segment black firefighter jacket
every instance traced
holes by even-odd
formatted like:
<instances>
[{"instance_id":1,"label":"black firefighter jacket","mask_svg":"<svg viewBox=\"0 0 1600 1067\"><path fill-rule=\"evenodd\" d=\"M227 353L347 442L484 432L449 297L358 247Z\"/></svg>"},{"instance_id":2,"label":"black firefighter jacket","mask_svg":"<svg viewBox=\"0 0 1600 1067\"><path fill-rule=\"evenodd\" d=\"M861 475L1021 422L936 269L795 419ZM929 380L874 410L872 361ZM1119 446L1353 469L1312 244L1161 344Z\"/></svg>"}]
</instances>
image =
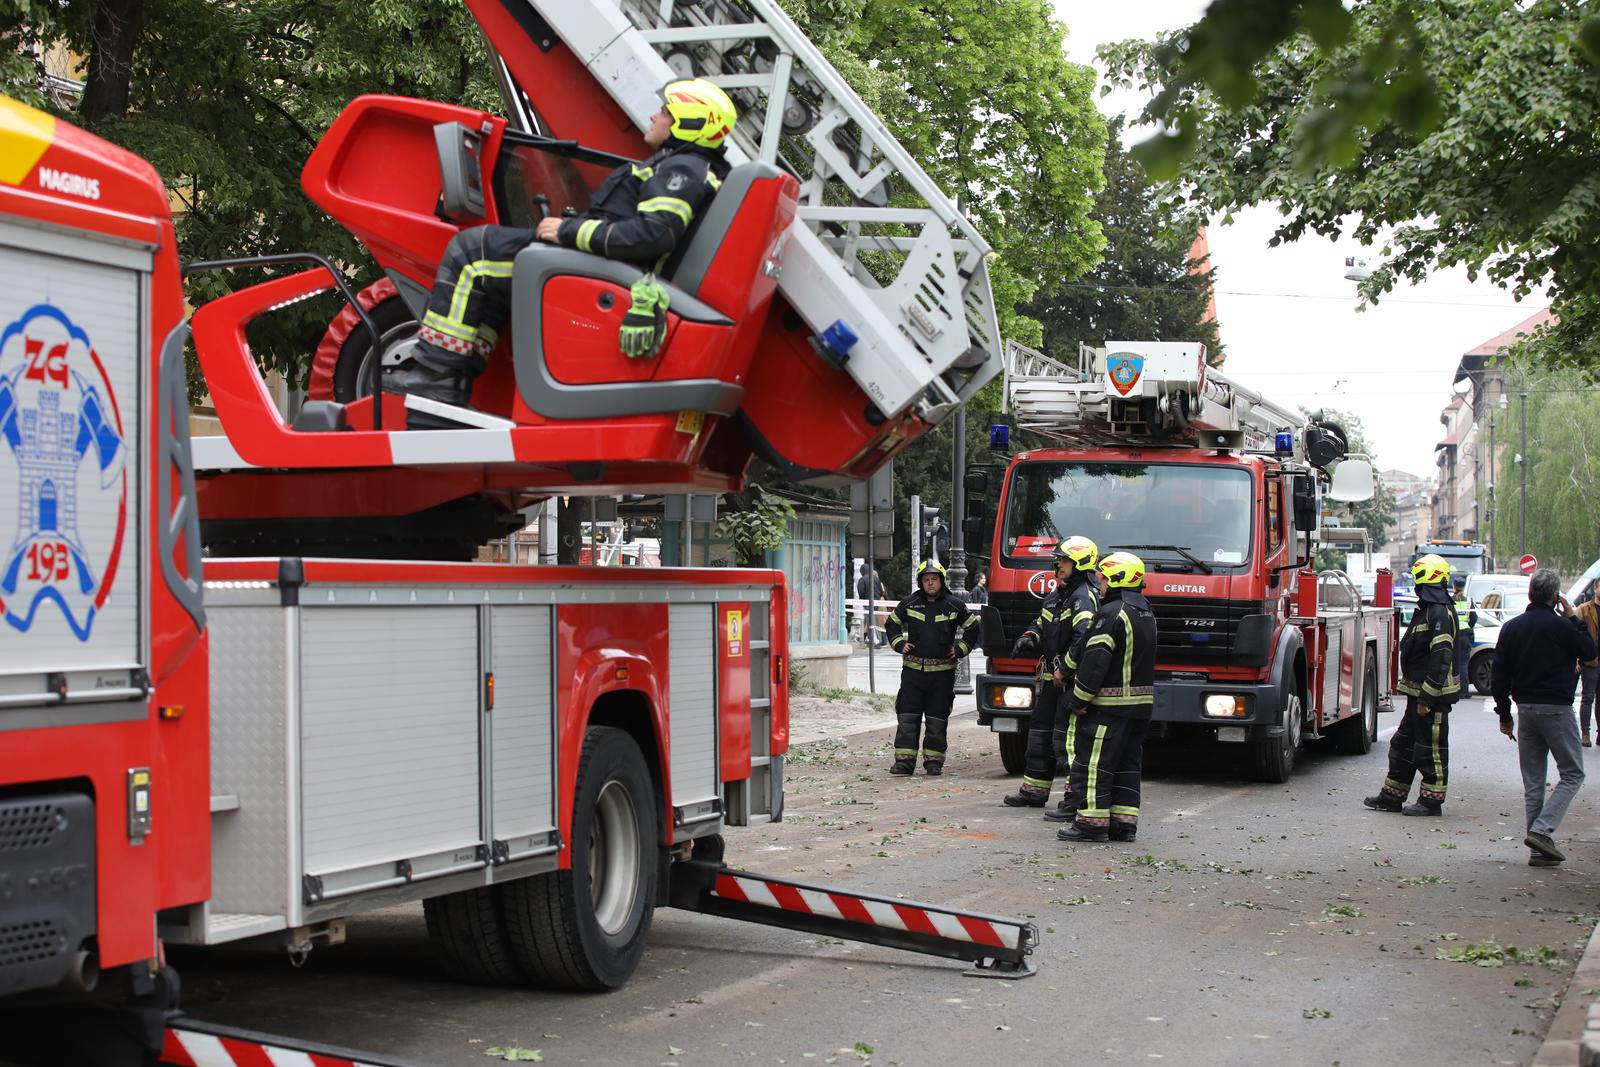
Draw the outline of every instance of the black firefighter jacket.
<instances>
[{"instance_id":1,"label":"black firefighter jacket","mask_svg":"<svg viewBox=\"0 0 1600 1067\"><path fill-rule=\"evenodd\" d=\"M563 220L558 232L559 244L612 259L633 262L648 267L670 256L696 220L706 210L730 168L722 149L668 145L641 164L623 165L612 172L596 190L589 210L580 216Z\"/></svg>"},{"instance_id":2,"label":"black firefighter jacket","mask_svg":"<svg viewBox=\"0 0 1600 1067\"><path fill-rule=\"evenodd\" d=\"M1071 652L1077 663L1067 710L1075 713L1086 706L1115 717L1148 719L1152 715L1157 638L1156 622L1148 600L1138 590L1109 589L1088 630Z\"/></svg>"},{"instance_id":3,"label":"black firefighter jacket","mask_svg":"<svg viewBox=\"0 0 1600 1067\"><path fill-rule=\"evenodd\" d=\"M966 604L945 590L931 600L919 589L900 602L888 617L886 630L891 648L902 655L905 669L930 671L953 670L955 665L950 653L953 647L958 657L964 657L970 652L979 620Z\"/></svg>"},{"instance_id":4,"label":"black firefighter jacket","mask_svg":"<svg viewBox=\"0 0 1600 1067\"><path fill-rule=\"evenodd\" d=\"M1072 657L1072 650L1078 638L1086 633L1099 604L1099 596L1085 576L1075 573L1066 585L1060 584L1046 597L1036 618L1024 634L1033 636L1040 647L1042 671L1047 674L1059 669L1069 672L1075 670L1076 664Z\"/></svg>"},{"instance_id":5,"label":"black firefighter jacket","mask_svg":"<svg viewBox=\"0 0 1600 1067\"><path fill-rule=\"evenodd\" d=\"M1401 678L1397 688L1401 693L1414 697L1431 706L1447 706L1457 701L1461 694L1461 681L1457 674L1457 614L1449 595L1440 587L1419 585L1417 594L1419 603L1400 645Z\"/></svg>"}]
</instances>

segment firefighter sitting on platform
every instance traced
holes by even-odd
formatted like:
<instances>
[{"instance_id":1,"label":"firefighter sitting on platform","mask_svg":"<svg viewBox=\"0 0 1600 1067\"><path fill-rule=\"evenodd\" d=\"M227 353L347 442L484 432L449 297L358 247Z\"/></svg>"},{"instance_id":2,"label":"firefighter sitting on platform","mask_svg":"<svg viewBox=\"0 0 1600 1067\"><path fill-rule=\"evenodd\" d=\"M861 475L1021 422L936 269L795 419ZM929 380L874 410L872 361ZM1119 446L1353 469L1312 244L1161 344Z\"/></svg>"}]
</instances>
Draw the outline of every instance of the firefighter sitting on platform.
<instances>
[{"instance_id":1,"label":"firefighter sitting on platform","mask_svg":"<svg viewBox=\"0 0 1600 1067\"><path fill-rule=\"evenodd\" d=\"M639 359L655 355L665 335L668 292L653 276L677 248L710 203L730 169L723 143L737 121L736 108L723 90L702 78L669 83L662 91L663 104L643 137L655 153L641 165L618 166L596 190L589 210L579 217L542 219L535 230L493 225L474 226L457 233L446 248L409 361L388 376L390 388L456 406L467 406L473 387L511 314L512 274L516 254L536 240L637 264L650 272L632 286L632 305L622 320L618 341L622 354ZM411 429L459 428L457 423L413 411L407 414Z\"/></svg>"},{"instance_id":2,"label":"firefighter sitting on platform","mask_svg":"<svg viewBox=\"0 0 1600 1067\"><path fill-rule=\"evenodd\" d=\"M1090 539L1076 535L1059 543L1054 551L1056 586L1045 600L1033 625L1020 636L1013 648L1014 655L1040 654L1040 674L1029 722L1024 777L1019 790L1002 798L1006 806L1042 808L1046 805L1055 774L1069 772L1075 737L1058 711L1063 688L1070 685L1074 663L1071 650L1078 635L1086 631L1099 603L1095 574L1099 548ZM1063 813L1075 809L1069 782L1057 810ZM1060 815L1056 821L1064 821L1072 816Z\"/></svg>"},{"instance_id":3,"label":"firefighter sitting on platform","mask_svg":"<svg viewBox=\"0 0 1600 1067\"><path fill-rule=\"evenodd\" d=\"M947 750L946 731L952 705L956 664L970 652L979 620L966 603L948 591L946 569L930 559L917 567L918 588L896 606L889 616L886 628L891 648L902 656L902 671L896 705L895 759L889 773L902 776L913 774L920 736L924 771L931 775L941 774Z\"/></svg>"}]
</instances>

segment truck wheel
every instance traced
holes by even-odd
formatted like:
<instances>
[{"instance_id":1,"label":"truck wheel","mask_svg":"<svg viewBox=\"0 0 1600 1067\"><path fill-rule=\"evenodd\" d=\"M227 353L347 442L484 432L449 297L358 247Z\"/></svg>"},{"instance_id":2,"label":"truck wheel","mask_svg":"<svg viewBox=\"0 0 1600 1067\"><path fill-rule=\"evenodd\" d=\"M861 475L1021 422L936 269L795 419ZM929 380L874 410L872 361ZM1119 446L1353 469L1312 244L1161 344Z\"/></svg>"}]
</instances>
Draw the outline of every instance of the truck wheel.
<instances>
[{"instance_id":1,"label":"truck wheel","mask_svg":"<svg viewBox=\"0 0 1600 1067\"><path fill-rule=\"evenodd\" d=\"M1341 753L1352 755L1363 755L1370 751L1377 735L1377 680L1375 668L1370 663L1366 669L1361 699L1361 713L1338 724L1331 730L1336 750Z\"/></svg>"},{"instance_id":2,"label":"truck wheel","mask_svg":"<svg viewBox=\"0 0 1600 1067\"><path fill-rule=\"evenodd\" d=\"M588 729L581 754L572 819L571 868L504 884L499 887L512 954L530 982L551 989L595 991L617 988L629 978L641 957L656 901L659 802L646 762L632 738L622 730L597 725Z\"/></svg>"},{"instance_id":3,"label":"truck wheel","mask_svg":"<svg viewBox=\"0 0 1600 1067\"><path fill-rule=\"evenodd\" d=\"M374 348L365 328L358 323L341 342L333 375L333 399L346 404L370 393L370 364L375 351L387 356L417 333L419 324L402 297L397 294L379 300L367 312L380 333L379 344Z\"/></svg>"},{"instance_id":4,"label":"truck wheel","mask_svg":"<svg viewBox=\"0 0 1600 1067\"><path fill-rule=\"evenodd\" d=\"M485 985L519 985L523 981L513 958L495 889L487 886L447 894L424 901L424 911L429 937L446 971L458 980Z\"/></svg>"},{"instance_id":5,"label":"truck wheel","mask_svg":"<svg viewBox=\"0 0 1600 1067\"><path fill-rule=\"evenodd\" d=\"M1492 691L1492 674L1494 654L1492 648L1481 651L1469 661L1469 676L1472 685L1480 695L1489 695Z\"/></svg>"},{"instance_id":6,"label":"truck wheel","mask_svg":"<svg viewBox=\"0 0 1600 1067\"><path fill-rule=\"evenodd\" d=\"M1303 706L1299 694L1290 694L1284 710L1284 732L1278 737L1266 736L1259 739L1257 752L1258 776L1263 782L1284 783L1290 779L1302 732Z\"/></svg>"},{"instance_id":7,"label":"truck wheel","mask_svg":"<svg viewBox=\"0 0 1600 1067\"><path fill-rule=\"evenodd\" d=\"M1000 754L1004 770L1011 775L1024 773L1026 766L1027 733L1015 732L998 734Z\"/></svg>"}]
</instances>

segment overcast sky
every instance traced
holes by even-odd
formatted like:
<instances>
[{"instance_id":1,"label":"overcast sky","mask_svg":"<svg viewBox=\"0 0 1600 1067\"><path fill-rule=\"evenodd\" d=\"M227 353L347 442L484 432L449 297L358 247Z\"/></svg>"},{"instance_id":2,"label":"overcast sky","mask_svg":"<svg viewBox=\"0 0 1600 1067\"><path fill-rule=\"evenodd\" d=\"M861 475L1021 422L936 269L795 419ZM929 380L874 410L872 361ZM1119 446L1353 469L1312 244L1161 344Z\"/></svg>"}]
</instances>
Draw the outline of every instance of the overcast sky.
<instances>
[{"instance_id":1,"label":"overcast sky","mask_svg":"<svg viewBox=\"0 0 1600 1067\"><path fill-rule=\"evenodd\" d=\"M1276 249L1266 247L1279 213L1270 205L1239 213L1232 225L1209 228L1226 374L1286 405L1337 406L1362 418L1380 470L1392 467L1429 477L1436 472L1433 447L1444 434L1437 415L1449 400L1452 374L1461 354L1534 314L1546 302L1536 299L1516 305L1507 292L1487 283L1468 283L1464 271L1441 272L1420 286L1398 288L1377 307L1359 311L1353 283L1343 280L1345 256L1368 254L1350 239L1339 243L1311 237ZM1054 0L1056 11L1068 29L1067 54L1076 61L1093 64L1095 48L1105 43L1182 27L1200 17L1207 0L1127 0L1111 5L1080 0ZM1142 105L1139 97L1115 94L1100 101L1108 113Z\"/></svg>"}]
</instances>

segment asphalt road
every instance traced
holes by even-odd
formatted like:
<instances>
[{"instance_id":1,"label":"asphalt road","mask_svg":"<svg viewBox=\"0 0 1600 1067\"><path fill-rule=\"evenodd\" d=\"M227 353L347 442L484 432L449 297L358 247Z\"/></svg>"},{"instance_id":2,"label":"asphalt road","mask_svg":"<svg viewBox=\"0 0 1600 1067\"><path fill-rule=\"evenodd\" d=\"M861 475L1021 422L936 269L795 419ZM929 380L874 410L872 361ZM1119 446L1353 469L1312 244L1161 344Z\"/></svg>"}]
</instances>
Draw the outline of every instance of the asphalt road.
<instances>
[{"instance_id":1,"label":"asphalt road","mask_svg":"<svg viewBox=\"0 0 1600 1067\"><path fill-rule=\"evenodd\" d=\"M1363 758L1307 750L1287 787L1247 782L1218 747L1155 754L1136 845L1062 846L1036 814L999 807L999 796L1016 783L1001 772L993 738L968 716L952 722L952 759L943 778L889 779L887 730L801 747L790 765L788 818L783 824L729 833L729 862L747 868L1034 919L1045 932L1036 977L1015 983L962 977L960 964L666 910L659 911L641 970L624 990L601 996L566 996L452 985L435 972L419 907L352 920L348 945L318 951L297 971L280 956L233 950L175 955L196 1017L446 1064L486 1064L489 1046L536 1048L546 1063L1097 1063L1165 1060L1232 1064L1529 1063L1600 911L1600 828L1592 790L1581 794L1560 834L1572 858L1558 870L1527 867L1514 747L1496 732L1485 702L1474 700L1454 712L1451 796L1444 819L1408 819L1360 807L1383 776L1385 743ZM1520 951L1497 967L1436 959L1455 950L1500 957L1486 942ZM1384 714L1379 733L1385 740L1398 718Z\"/></svg>"}]
</instances>

